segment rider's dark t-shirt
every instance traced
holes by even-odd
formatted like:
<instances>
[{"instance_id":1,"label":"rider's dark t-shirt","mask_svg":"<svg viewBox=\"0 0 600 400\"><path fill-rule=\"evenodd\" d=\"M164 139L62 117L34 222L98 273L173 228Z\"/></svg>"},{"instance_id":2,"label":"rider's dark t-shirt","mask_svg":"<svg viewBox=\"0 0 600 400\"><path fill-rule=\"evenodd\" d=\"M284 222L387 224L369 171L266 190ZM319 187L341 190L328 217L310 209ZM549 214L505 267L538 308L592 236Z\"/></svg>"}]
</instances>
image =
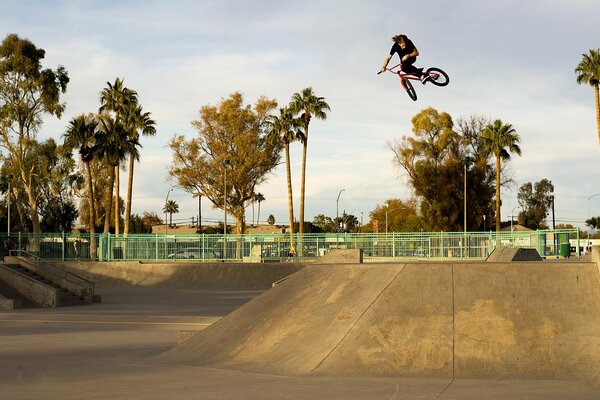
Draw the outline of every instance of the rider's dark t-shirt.
<instances>
[{"instance_id":1,"label":"rider's dark t-shirt","mask_svg":"<svg viewBox=\"0 0 600 400\"><path fill-rule=\"evenodd\" d=\"M406 45L405 49L402 49L398 43L394 42L389 54L393 56L396 52L397 53L401 60L404 55L411 54L415 49L415 47L413 43L410 39L406 39L405 41Z\"/></svg>"}]
</instances>

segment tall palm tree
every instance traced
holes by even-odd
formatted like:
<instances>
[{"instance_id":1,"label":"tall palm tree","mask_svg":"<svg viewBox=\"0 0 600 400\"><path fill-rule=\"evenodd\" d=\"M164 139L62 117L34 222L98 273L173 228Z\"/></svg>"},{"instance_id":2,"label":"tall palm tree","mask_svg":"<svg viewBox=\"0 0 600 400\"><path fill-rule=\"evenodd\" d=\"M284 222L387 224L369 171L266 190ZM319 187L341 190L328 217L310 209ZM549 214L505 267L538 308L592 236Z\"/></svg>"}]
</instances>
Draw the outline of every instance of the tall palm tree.
<instances>
[{"instance_id":1,"label":"tall palm tree","mask_svg":"<svg viewBox=\"0 0 600 400\"><path fill-rule=\"evenodd\" d=\"M128 133L124 128L121 123L117 123L109 114L101 114L99 117L99 125L96 134L96 142L98 145L96 152L97 156L107 161L109 172L109 184L107 189L106 206L106 211L104 227L104 234L109 233L110 224L113 189L115 185L115 172L120 164L128 155L133 153L138 157L137 143L131 141ZM117 191L116 202L118 205L118 193ZM114 229L118 229L117 223ZM117 218L119 217L117 207Z\"/></svg>"},{"instance_id":2,"label":"tall palm tree","mask_svg":"<svg viewBox=\"0 0 600 400\"><path fill-rule=\"evenodd\" d=\"M307 147L309 135L309 124L313 116L321 120L325 120L327 115L325 111L330 111L330 108L323 97L319 97L314 94L312 87L306 87L302 92L293 94L290 107L295 114L301 114L300 119L303 133L302 137L303 149L301 173L300 219L299 224L299 232L301 235L304 231L303 223L304 221L305 195L305 178L307 151Z\"/></svg>"},{"instance_id":3,"label":"tall palm tree","mask_svg":"<svg viewBox=\"0 0 600 400\"><path fill-rule=\"evenodd\" d=\"M164 207L163 206L163 211L165 214L169 214L169 226L172 226L172 215L178 213L179 211L179 207L177 203L173 200L167 200Z\"/></svg>"},{"instance_id":4,"label":"tall palm tree","mask_svg":"<svg viewBox=\"0 0 600 400\"><path fill-rule=\"evenodd\" d=\"M299 133L297 130L299 121L293 117L293 113L288 107L280 108L279 116L271 115L266 123L268 131L269 140L283 144L285 149L286 169L288 196L288 210L290 225L290 246L293 246L294 221L293 202L289 146L292 142L298 139Z\"/></svg>"},{"instance_id":5,"label":"tall palm tree","mask_svg":"<svg viewBox=\"0 0 600 400\"><path fill-rule=\"evenodd\" d=\"M575 72L577 75L576 79L578 84L588 84L593 87L595 95L596 114L598 135L598 139L600 143L600 98L599 94L600 72L600 49L591 49L588 54L582 54L583 59L576 68Z\"/></svg>"},{"instance_id":6,"label":"tall palm tree","mask_svg":"<svg viewBox=\"0 0 600 400\"><path fill-rule=\"evenodd\" d=\"M89 232L93 235L95 232L95 208L93 182L91 168L90 164L94 157L94 153L96 146L95 137L96 129L99 123L94 119L86 116L82 114L72 119L69 123L66 131L63 137L65 146L72 149L78 148L81 159L84 164L86 169L88 194Z\"/></svg>"},{"instance_id":7,"label":"tall palm tree","mask_svg":"<svg viewBox=\"0 0 600 400\"><path fill-rule=\"evenodd\" d=\"M138 145L140 133L145 136L153 136L156 134L155 121L151 118L151 114L148 112L143 112L142 106L136 103L131 103L130 107L127 110L125 118L125 124L129 133L130 131L130 140ZM140 159L133 152L129 156L129 168L127 193L124 228L124 235L128 235L129 231L131 209L133 180L134 172L134 163Z\"/></svg>"},{"instance_id":8,"label":"tall palm tree","mask_svg":"<svg viewBox=\"0 0 600 400\"><path fill-rule=\"evenodd\" d=\"M500 211L501 201L500 197L501 175L501 160L510 160L510 155L509 151L521 156L521 150L518 144L520 141L520 137L511 124L505 124L499 119L485 127L482 133L482 144L487 154L494 154L496 161L496 231L500 231L501 227L501 218Z\"/></svg>"},{"instance_id":9,"label":"tall palm tree","mask_svg":"<svg viewBox=\"0 0 600 400\"><path fill-rule=\"evenodd\" d=\"M260 193L256 193L254 197L254 199L257 203L258 201L258 207L257 220L256 218L257 224L260 224L260 206L261 202L265 200L265 199L264 195Z\"/></svg>"},{"instance_id":10,"label":"tall palm tree","mask_svg":"<svg viewBox=\"0 0 600 400\"><path fill-rule=\"evenodd\" d=\"M107 82L107 87L102 90L100 94L100 113L114 113L116 124L124 128L127 133L132 134L128 131L127 120L127 114L133 109L132 105L138 104L137 92L125 87L122 79L116 77L114 84ZM119 211L118 207L119 191L119 185L120 181L119 176L119 167L118 163L115 167L116 195L117 200L115 203L115 233L119 234Z\"/></svg>"}]
</instances>

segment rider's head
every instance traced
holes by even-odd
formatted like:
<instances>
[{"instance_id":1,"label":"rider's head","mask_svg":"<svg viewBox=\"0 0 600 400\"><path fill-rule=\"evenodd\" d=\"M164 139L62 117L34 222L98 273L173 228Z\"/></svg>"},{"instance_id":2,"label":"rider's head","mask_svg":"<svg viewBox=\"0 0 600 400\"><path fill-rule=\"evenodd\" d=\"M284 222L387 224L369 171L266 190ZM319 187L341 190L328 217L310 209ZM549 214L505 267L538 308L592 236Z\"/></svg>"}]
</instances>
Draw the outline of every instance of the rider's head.
<instances>
[{"instance_id":1,"label":"rider's head","mask_svg":"<svg viewBox=\"0 0 600 400\"><path fill-rule=\"evenodd\" d=\"M396 42L397 43L402 47L404 47L406 43L407 37L406 35L400 34L392 37L392 41Z\"/></svg>"}]
</instances>

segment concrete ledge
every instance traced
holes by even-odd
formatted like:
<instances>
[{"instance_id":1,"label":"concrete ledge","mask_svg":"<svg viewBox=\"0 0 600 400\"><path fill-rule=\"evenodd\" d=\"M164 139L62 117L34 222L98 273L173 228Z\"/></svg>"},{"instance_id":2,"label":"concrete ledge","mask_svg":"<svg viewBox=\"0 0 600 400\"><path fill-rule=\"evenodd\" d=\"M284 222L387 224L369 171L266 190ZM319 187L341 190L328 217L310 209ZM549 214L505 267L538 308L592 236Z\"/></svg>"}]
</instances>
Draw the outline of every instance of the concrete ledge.
<instances>
[{"instance_id":1,"label":"concrete ledge","mask_svg":"<svg viewBox=\"0 0 600 400\"><path fill-rule=\"evenodd\" d=\"M0 295L0 309L7 310L19 309L22 308L22 303L20 300L16 300L7 298Z\"/></svg>"},{"instance_id":2,"label":"concrete ledge","mask_svg":"<svg viewBox=\"0 0 600 400\"><path fill-rule=\"evenodd\" d=\"M316 261L317 264L329 264L352 263L363 263L363 249L332 249L327 253Z\"/></svg>"},{"instance_id":3,"label":"concrete ledge","mask_svg":"<svg viewBox=\"0 0 600 400\"><path fill-rule=\"evenodd\" d=\"M44 284L26 275L20 273L4 265L0 265L0 279L32 302L43 307L56 307L58 303L58 290L53 287Z\"/></svg>"},{"instance_id":4,"label":"concrete ledge","mask_svg":"<svg viewBox=\"0 0 600 400\"><path fill-rule=\"evenodd\" d=\"M525 261L541 261L543 260L539 254L536 249L528 248L510 248L500 247L495 249L494 249L492 253L486 258L486 262L502 262Z\"/></svg>"}]
</instances>

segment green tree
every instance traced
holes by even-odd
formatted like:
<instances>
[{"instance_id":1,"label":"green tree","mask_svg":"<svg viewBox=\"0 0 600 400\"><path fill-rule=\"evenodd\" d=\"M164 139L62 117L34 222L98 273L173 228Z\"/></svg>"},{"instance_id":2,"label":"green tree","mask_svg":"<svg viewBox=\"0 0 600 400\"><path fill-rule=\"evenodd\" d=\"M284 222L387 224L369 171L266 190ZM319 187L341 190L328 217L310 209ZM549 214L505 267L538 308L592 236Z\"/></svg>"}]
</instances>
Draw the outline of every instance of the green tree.
<instances>
[{"instance_id":1,"label":"green tree","mask_svg":"<svg viewBox=\"0 0 600 400\"><path fill-rule=\"evenodd\" d=\"M172 226L172 214L176 214L179 213L179 207L177 203L173 200L167 200L164 207L163 206L163 211L164 213L169 215L169 226Z\"/></svg>"},{"instance_id":2,"label":"green tree","mask_svg":"<svg viewBox=\"0 0 600 400\"><path fill-rule=\"evenodd\" d=\"M326 216L323 214L319 214L314 217L313 222L312 221L313 226L317 228L319 232L327 233L336 231L336 222L330 217Z\"/></svg>"},{"instance_id":3,"label":"green tree","mask_svg":"<svg viewBox=\"0 0 600 400\"><path fill-rule=\"evenodd\" d=\"M21 187L25 191L31 211L30 215L33 230L36 234L41 232L40 220L37 205L39 195L39 176L31 173L36 160L29 156L32 144L42 124L43 114L49 114L60 118L65 108L65 104L60 102L60 94L65 93L69 79L66 71L62 65L55 70L42 68L41 63L45 56L45 50L36 47L31 41L10 33L0 44L0 145L4 150L3 159L5 163L11 164Z\"/></svg>"},{"instance_id":4,"label":"green tree","mask_svg":"<svg viewBox=\"0 0 600 400\"><path fill-rule=\"evenodd\" d=\"M448 113L440 113L432 108L428 108L415 115L412 119L414 137L404 136L401 141L387 144L395 154L394 163L407 172L409 182L417 196L421 199L420 212L423 217L423 227L430 231L447 230L455 230L458 226L462 208L460 203L462 188L462 162L459 156L460 137L453 129L452 119Z\"/></svg>"},{"instance_id":5,"label":"green tree","mask_svg":"<svg viewBox=\"0 0 600 400\"><path fill-rule=\"evenodd\" d=\"M264 200L265 202L265 196L261 193L255 193L255 195L253 197L253 202L257 202L258 203L258 207L257 218L256 217L257 224L260 224L260 210L261 204Z\"/></svg>"},{"instance_id":6,"label":"green tree","mask_svg":"<svg viewBox=\"0 0 600 400\"><path fill-rule=\"evenodd\" d=\"M276 105L276 101L260 97L253 107L244 104L242 93L233 93L229 98L222 100L218 106L208 105L201 108L199 120L191 122L198 132L198 137L188 141L181 135L173 138L169 143L173 156L173 163L169 170L170 177L176 180L178 185L193 194L198 193L207 198L217 207L222 209L226 207L228 212L236 219L236 232L240 234L245 231L245 211L255 192L256 186L266 181L268 175L280 160L281 146L267 139L265 133L265 122ZM224 199L224 179L225 169L222 163L228 160L226 203Z\"/></svg>"},{"instance_id":7,"label":"green tree","mask_svg":"<svg viewBox=\"0 0 600 400\"><path fill-rule=\"evenodd\" d=\"M133 102L127 110L126 119L126 129L130 134L130 140L135 143L139 143L140 133L144 136L153 136L156 134L155 121L151 118L151 114L148 112L144 112L142 106ZM128 235L129 231L131 209L134 171L134 165L136 161L139 161L139 157L134 153L130 153L127 192L127 196L125 212L124 235Z\"/></svg>"},{"instance_id":8,"label":"green tree","mask_svg":"<svg viewBox=\"0 0 600 400\"><path fill-rule=\"evenodd\" d=\"M521 150L518 144L520 141L520 137L511 124L504 124L501 120L497 119L486 127L483 132L483 147L488 154L495 156L496 166L496 209L495 213L496 219L496 231L500 231L501 227L501 216L500 212L501 202L500 194L501 180L501 164L502 160L506 161L510 160L510 152L521 156Z\"/></svg>"},{"instance_id":9,"label":"green tree","mask_svg":"<svg viewBox=\"0 0 600 400\"><path fill-rule=\"evenodd\" d=\"M85 164L87 190L88 212L88 231L93 234L95 233L95 205L93 179L91 164L94 157L94 152L96 147L95 136L96 130L98 123L94 116L89 115L87 116L83 114L73 118L70 122L64 135L63 133L64 144L67 148L74 149L78 149L81 160Z\"/></svg>"},{"instance_id":10,"label":"green tree","mask_svg":"<svg viewBox=\"0 0 600 400\"><path fill-rule=\"evenodd\" d=\"M586 225L593 229L600 229L600 216L596 217L592 217L586 220Z\"/></svg>"},{"instance_id":11,"label":"green tree","mask_svg":"<svg viewBox=\"0 0 600 400\"><path fill-rule=\"evenodd\" d=\"M57 145L58 144L51 138L42 143L34 145L31 154L36 160L37 170L32 172L45 179L38 189L41 194L38 203L38 207L41 217L41 229L46 232L70 232L78 215L74 200L74 191L83 184L83 178L76 170L75 162L72 156L70 149Z\"/></svg>"},{"instance_id":12,"label":"green tree","mask_svg":"<svg viewBox=\"0 0 600 400\"><path fill-rule=\"evenodd\" d=\"M96 133L96 142L98 145L95 152L98 158L104 159L108 168L107 174L110 178L106 190L105 216L104 225L104 234L108 234L110 230L111 211L113 199L113 189L115 186L116 172L120 163L130 154L137 153L137 143L130 140L130 136L121 123L119 123L108 114L101 114L99 118L99 124ZM119 234L118 219L120 215L120 205L118 194L115 198L116 215L115 222L115 233Z\"/></svg>"},{"instance_id":13,"label":"green tree","mask_svg":"<svg viewBox=\"0 0 600 400\"><path fill-rule=\"evenodd\" d=\"M307 87L300 92L294 93L291 100L290 107L295 114L301 114L300 118L302 129L302 133L301 140L303 144L303 148L301 174L301 188L299 212L299 234L304 233L304 227L305 191L305 185L307 150L309 135L309 125L313 116L318 119L325 120L327 116L326 111L330 111L330 107L326 102L324 97L319 97L314 94L312 87Z\"/></svg>"},{"instance_id":14,"label":"green tree","mask_svg":"<svg viewBox=\"0 0 600 400\"><path fill-rule=\"evenodd\" d=\"M548 227L545 221L552 203L554 188L550 180L544 179L533 184L529 182L522 185L520 188L517 196L519 205L521 209L518 219L520 224L531 229L545 229Z\"/></svg>"},{"instance_id":15,"label":"green tree","mask_svg":"<svg viewBox=\"0 0 600 400\"><path fill-rule=\"evenodd\" d=\"M138 97L135 91L125 87L122 79L116 77L114 85L107 81L107 87L102 90L100 94L100 101L101 105L99 111L101 114L111 116L114 120L114 127L128 135L127 141L139 146L136 122L139 120L132 116L137 110ZM119 200L120 190L119 164L123 161L126 156L130 157L131 163L139 159L139 154L138 150L131 152L125 149L125 154L114 167L115 181L115 185L109 189L112 191L115 186L116 197ZM119 223L118 200L115 204L115 234L120 233ZM135 149L134 145L131 149Z\"/></svg>"},{"instance_id":16,"label":"green tree","mask_svg":"<svg viewBox=\"0 0 600 400\"><path fill-rule=\"evenodd\" d=\"M299 120L293 117L293 112L288 108L284 107L279 109L279 116L275 115L269 116L266 122L267 130L267 136L269 141L277 146L283 145L285 152L286 175L288 199L288 210L290 230L290 245L294 245L293 237L294 231L294 218L293 193L291 171L291 164L289 148L291 143L299 138L298 128L299 124Z\"/></svg>"},{"instance_id":17,"label":"green tree","mask_svg":"<svg viewBox=\"0 0 600 400\"><path fill-rule=\"evenodd\" d=\"M274 225L276 221L275 222L275 218L271 213L267 219L267 223L270 225Z\"/></svg>"},{"instance_id":18,"label":"green tree","mask_svg":"<svg viewBox=\"0 0 600 400\"><path fill-rule=\"evenodd\" d=\"M577 84L589 84L594 90L598 137L600 143L600 98L599 94L600 72L600 49L591 49L588 54L582 54L582 60L575 69Z\"/></svg>"},{"instance_id":19,"label":"green tree","mask_svg":"<svg viewBox=\"0 0 600 400\"><path fill-rule=\"evenodd\" d=\"M144 211L142 218L143 221L145 225L152 227L153 226L162 224L162 219L154 212Z\"/></svg>"},{"instance_id":20,"label":"green tree","mask_svg":"<svg viewBox=\"0 0 600 400\"><path fill-rule=\"evenodd\" d=\"M418 210L418 204L417 199L413 198L405 201L398 199L390 199L385 201L383 205L378 205L374 210L369 213L371 222L375 220L379 221L380 232L384 226L387 217L388 232L419 232L423 227L422 222Z\"/></svg>"}]
</instances>

